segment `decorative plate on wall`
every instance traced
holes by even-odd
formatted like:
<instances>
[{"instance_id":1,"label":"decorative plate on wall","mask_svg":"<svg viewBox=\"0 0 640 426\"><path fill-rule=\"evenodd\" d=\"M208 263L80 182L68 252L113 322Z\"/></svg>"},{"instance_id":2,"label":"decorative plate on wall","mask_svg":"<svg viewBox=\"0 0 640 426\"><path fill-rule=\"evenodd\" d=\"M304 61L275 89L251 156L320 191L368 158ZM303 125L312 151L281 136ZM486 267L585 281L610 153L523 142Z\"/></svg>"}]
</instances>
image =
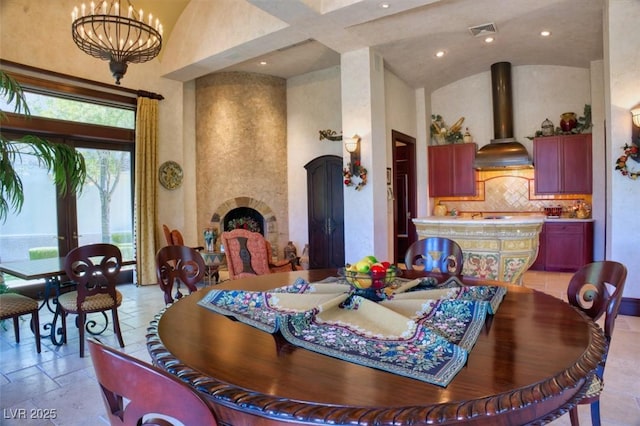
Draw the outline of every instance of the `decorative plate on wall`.
<instances>
[{"instance_id":1,"label":"decorative plate on wall","mask_svg":"<svg viewBox=\"0 0 640 426\"><path fill-rule=\"evenodd\" d=\"M177 188L181 185L183 177L183 171L180 165L173 161L165 161L159 168L159 180L162 186L167 189L172 190Z\"/></svg>"}]
</instances>

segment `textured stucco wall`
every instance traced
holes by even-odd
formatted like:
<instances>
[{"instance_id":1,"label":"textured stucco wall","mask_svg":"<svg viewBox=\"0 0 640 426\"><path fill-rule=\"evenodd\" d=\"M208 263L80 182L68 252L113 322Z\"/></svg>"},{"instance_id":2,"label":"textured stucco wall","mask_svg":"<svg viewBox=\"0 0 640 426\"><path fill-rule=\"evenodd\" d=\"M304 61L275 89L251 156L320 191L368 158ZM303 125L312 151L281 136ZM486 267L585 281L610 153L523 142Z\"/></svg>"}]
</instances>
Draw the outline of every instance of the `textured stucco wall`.
<instances>
[{"instance_id":1,"label":"textured stucco wall","mask_svg":"<svg viewBox=\"0 0 640 426\"><path fill-rule=\"evenodd\" d=\"M201 228L209 226L211 217L223 204L237 197L248 197L269 207L273 212L278 223L277 237L270 236L272 244L277 240L276 250L280 256L288 240L286 99L286 80L259 74L232 72L212 74L198 79L196 83L196 189L198 223Z\"/></svg>"},{"instance_id":2,"label":"textured stucco wall","mask_svg":"<svg viewBox=\"0 0 640 426\"><path fill-rule=\"evenodd\" d=\"M637 207L640 203L640 182L621 175L614 165L617 158L622 155L624 143L631 143L632 127L630 109L640 102L640 57L637 53L637 49L640 44L640 2L636 0L610 0L608 6L605 27L605 73L607 105L607 158L608 164L606 180L610 186L607 191L609 195L608 205L607 258L627 265L628 273L623 297L640 298L640 264L638 260L638 240L640 236L640 223L637 219ZM638 164L629 161L629 166L638 171Z\"/></svg>"},{"instance_id":3,"label":"textured stucco wall","mask_svg":"<svg viewBox=\"0 0 640 426\"><path fill-rule=\"evenodd\" d=\"M287 79L287 136L289 141L288 152L288 193L296 195L289 198L289 228L290 238L301 253L304 245L308 243L308 222L307 171L304 166L317 157L324 155L343 156L343 144L339 141L319 140L319 129L331 129L338 133L342 132L340 70L339 66L325 69Z\"/></svg>"},{"instance_id":4,"label":"textured stucco wall","mask_svg":"<svg viewBox=\"0 0 640 426\"><path fill-rule=\"evenodd\" d=\"M526 137L534 135L536 131L541 129L541 124L547 117L558 127L561 113L571 111L583 116L584 104L591 104L590 79L590 69L559 66L532 66L512 66L512 72L514 136L532 154L533 142ZM461 117L466 117L462 128L468 128L479 148L494 139L490 69L482 73L465 78L438 89L431 94L432 108L433 114L440 114L450 126Z\"/></svg>"}]
</instances>

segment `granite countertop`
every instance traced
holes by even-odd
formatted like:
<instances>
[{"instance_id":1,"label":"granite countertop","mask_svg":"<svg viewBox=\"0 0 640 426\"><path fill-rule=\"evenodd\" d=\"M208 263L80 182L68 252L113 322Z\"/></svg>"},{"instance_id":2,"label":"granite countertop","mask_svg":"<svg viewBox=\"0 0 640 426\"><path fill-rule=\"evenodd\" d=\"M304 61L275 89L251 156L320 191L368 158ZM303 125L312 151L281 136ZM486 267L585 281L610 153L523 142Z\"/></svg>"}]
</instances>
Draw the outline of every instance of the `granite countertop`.
<instances>
[{"instance_id":1,"label":"granite countertop","mask_svg":"<svg viewBox=\"0 0 640 426\"><path fill-rule=\"evenodd\" d=\"M467 224L471 225L475 224L482 225L493 224L497 225L502 224L513 224L536 223L542 223L545 219L545 215L518 215L488 214L481 217L477 217L473 218L469 216L430 216L418 218L414 218L413 221L417 223L431 223L454 222L460 224Z\"/></svg>"},{"instance_id":2,"label":"granite countertop","mask_svg":"<svg viewBox=\"0 0 640 426\"><path fill-rule=\"evenodd\" d=\"M554 218L550 217L546 217L544 222L591 222L595 220L592 218L587 218L581 219L582 218L561 217L556 217Z\"/></svg>"},{"instance_id":3,"label":"granite countertop","mask_svg":"<svg viewBox=\"0 0 640 426\"><path fill-rule=\"evenodd\" d=\"M541 214L515 215L496 213L486 214L473 218L467 215L459 216L430 216L414 218L414 222L423 223L446 222L452 222L464 224L479 224L522 223L557 222L589 222L595 220L592 218L580 219L567 217L551 218Z\"/></svg>"}]
</instances>

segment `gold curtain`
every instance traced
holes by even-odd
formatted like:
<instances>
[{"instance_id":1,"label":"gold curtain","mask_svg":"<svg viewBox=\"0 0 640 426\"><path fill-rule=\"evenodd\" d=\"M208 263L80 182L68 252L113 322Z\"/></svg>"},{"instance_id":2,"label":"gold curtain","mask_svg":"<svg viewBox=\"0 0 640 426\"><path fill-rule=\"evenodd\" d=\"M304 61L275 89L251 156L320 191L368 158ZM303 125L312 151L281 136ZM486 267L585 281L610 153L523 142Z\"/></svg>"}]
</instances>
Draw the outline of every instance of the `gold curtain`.
<instances>
[{"instance_id":1,"label":"gold curtain","mask_svg":"<svg viewBox=\"0 0 640 426\"><path fill-rule=\"evenodd\" d=\"M137 104L136 126L135 179L135 222L134 226L136 234L137 284L142 285L153 284L157 283L155 268L155 256L157 244L156 230L157 226L157 183L156 174L158 127L158 100L139 96Z\"/></svg>"}]
</instances>

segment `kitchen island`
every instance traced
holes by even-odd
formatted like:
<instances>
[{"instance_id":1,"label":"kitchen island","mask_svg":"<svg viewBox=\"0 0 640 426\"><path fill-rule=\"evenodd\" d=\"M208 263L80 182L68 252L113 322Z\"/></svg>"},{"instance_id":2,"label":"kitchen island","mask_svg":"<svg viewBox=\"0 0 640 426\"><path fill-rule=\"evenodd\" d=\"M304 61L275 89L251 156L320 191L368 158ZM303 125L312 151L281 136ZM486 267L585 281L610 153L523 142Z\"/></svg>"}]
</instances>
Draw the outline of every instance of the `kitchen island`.
<instances>
[{"instance_id":1,"label":"kitchen island","mask_svg":"<svg viewBox=\"0 0 640 426\"><path fill-rule=\"evenodd\" d=\"M419 238L438 237L444 237L456 241L462 249L464 254L463 275L472 276L484 279L499 280L521 285L524 272L532 265L537 256L539 245L539 238L545 218L543 215L514 216L496 215L474 218L443 216L432 216L413 219Z\"/></svg>"}]
</instances>

